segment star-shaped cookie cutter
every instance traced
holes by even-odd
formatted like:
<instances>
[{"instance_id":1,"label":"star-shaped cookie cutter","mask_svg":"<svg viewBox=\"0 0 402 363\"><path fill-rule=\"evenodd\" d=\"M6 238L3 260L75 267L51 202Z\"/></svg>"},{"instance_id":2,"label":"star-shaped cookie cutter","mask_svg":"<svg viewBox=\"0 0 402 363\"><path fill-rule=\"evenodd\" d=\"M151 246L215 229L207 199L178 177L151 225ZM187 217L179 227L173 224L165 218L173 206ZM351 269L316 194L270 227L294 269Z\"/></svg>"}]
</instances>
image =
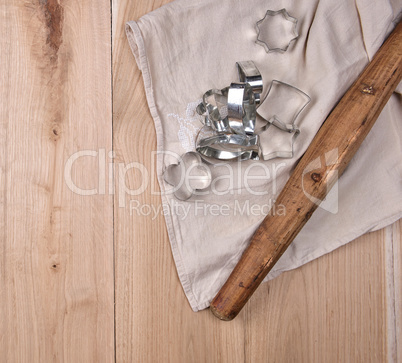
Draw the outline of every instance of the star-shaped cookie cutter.
<instances>
[{"instance_id":1,"label":"star-shaped cookie cutter","mask_svg":"<svg viewBox=\"0 0 402 363\"><path fill-rule=\"evenodd\" d=\"M296 40L299 35L297 31L297 19L289 15L285 8L277 11L268 10L265 15L264 18L257 22L256 26L257 30L257 38L256 43L264 47L267 53L274 52L286 52L292 42Z\"/></svg>"}]
</instances>

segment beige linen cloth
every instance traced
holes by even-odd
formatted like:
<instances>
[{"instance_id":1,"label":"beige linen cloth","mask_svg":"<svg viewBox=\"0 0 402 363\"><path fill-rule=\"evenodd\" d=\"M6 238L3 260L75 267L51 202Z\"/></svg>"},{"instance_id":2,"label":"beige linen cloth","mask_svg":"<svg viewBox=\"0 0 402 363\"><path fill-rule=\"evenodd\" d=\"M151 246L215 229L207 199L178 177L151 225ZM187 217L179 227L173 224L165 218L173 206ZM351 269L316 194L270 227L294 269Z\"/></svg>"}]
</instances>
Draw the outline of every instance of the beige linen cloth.
<instances>
[{"instance_id":1,"label":"beige linen cloth","mask_svg":"<svg viewBox=\"0 0 402 363\"><path fill-rule=\"evenodd\" d=\"M177 0L125 25L128 39L138 65L142 72L149 106L155 124L159 154L157 168L168 233L179 277L192 309L197 311L208 307L212 299L228 277L264 216L286 182L293 168L334 106L375 53L397 22L402 8L401 0L320 0L293 1L247 0ZM238 80L235 62L253 60L261 72L264 82L263 98L272 80L278 80L297 87L309 95L312 101L295 121L301 132L294 145L294 157L286 159L276 158L268 161L235 163L227 165L210 165L214 190L183 202L177 201L170 191L172 187L163 181L163 172L167 166L176 161L174 155L194 150L195 137L202 126L194 111L203 93L212 88L223 88ZM268 276L270 280L283 272L300 266L339 247L367 232L382 228L402 217L402 104L400 94L394 93L369 135L325 203L325 208L319 208ZM279 10L284 8L298 20L299 37L285 53L267 53L262 46L256 44L256 22L263 18L267 10ZM254 176L244 181L245 173Z\"/></svg>"}]
</instances>

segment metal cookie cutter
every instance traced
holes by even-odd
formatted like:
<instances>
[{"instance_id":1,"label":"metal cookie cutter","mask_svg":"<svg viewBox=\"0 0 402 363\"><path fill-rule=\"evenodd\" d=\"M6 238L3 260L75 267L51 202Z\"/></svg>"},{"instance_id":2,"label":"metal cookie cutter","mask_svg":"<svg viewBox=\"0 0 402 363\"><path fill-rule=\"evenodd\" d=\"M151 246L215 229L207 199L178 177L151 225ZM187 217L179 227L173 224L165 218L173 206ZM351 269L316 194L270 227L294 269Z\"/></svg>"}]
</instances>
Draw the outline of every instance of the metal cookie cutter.
<instances>
[{"instance_id":1,"label":"metal cookie cutter","mask_svg":"<svg viewBox=\"0 0 402 363\"><path fill-rule=\"evenodd\" d=\"M259 160L259 140L257 135L253 136L230 134L222 134L202 139L197 147L197 152L198 152L205 157L221 160L232 160L237 159L242 161L249 160Z\"/></svg>"},{"instance_id":2,"label":"metal cookie cutter","mask_svg":"<svg viewBox=\"0 0 402 363\"><path fill-rule=\"evenodd\" d=\"M200 142L196 141L196 149L204 158L222 160L259 160L259 154L258 137L254 135L255 124L256 120L256 106L253 88L249 83L232 83L230 87L225 88L221 91L217 90L212 90L204 94L203 101L197 108L197 113L205 115L205 125L210 127L218 134L213 136L204 138ZM260 85L255 89L260 90ZM209 98L214 97L212 102ZM219 104L211 104L214 102Z\"/></svg>"},{"instance_id":3,"label":"metal cookie cutter","mask_svg":"<svg viewBox=\"0 0 402 363\"><path fill-rule=\"evenodd\" d=\"M295 121L299 115L310 102L311 98L305 93L299 89L289 84L277 80L273 80L267 93L262 103L257 112L259 116L260 116L268 122L285 131L292 132L295 128Z\"/></svg>"},{"instance_id":4,"label":"metal cookie cutter","mask_svg":"<svg viewBox=\"0 0 402 363\"><path fill-rule=\"evenodd\" d=\"M249 83L232 83L228 91L227 107L230 128L237 134L243 134L252 135L254 134L256 115L256 105L253 90Z\"/></svg>"},{"instance_id":5,"label":"metal cookie cutter","mask_svg":"<svg viewBox=\"0 0 402 363\"><path fill-rule=\"evenodd\" d=\"M266 126L262 128L270 142L261 136L261 152L263 160L268 160L274 157L293 157L293 145L297 137L301 133L295 122L299 115L311 101L311 98L305 93L299 89L293 86L280 81L274 80L271 84L270 88L260 107L257 112L259 116L267 122ZM270 125L275 126L274 128L268 126ZM282 142L277 143L278 139Z\"/></svg>"},{"instance_id":6,"label":"metal cookie cutter","mask_svg":"<svg viewBox=\"0 0 402 363\"><path fill-rule=\"evenodd\" d=\"M261 94L263 91L263 83L262 76L260 72L256 66L253 61L244 61L242 62L237 62L236 64L238 68L239 80L244 83L248 83L251 87L253 91L257 108L261 101Z\"/></svg>"},{"instance_id":7,"label":"metal cookie cutter","mask_svg":"<svg viewBox=\"0 0 402 363\"><path fill-rule=\"evenodd\" d=\"M198 114L204 117L204 125L211 127L216 131L220 133L221 132L229 132L230 130L229 121L227 115L227 107L228 87L221 90L217 89L212 89L206 92L203 96L203 101L197 106L196 111Z\"/></svg>"},{"instance_id":8,"label":"metal cookie cutter","mask_svg":"<svg viewBox=\"0 0 402 363\"><path fill-rule=\"evenodd\" d=\"M297 39L299 35L297 31L297 19L289 15L285 8L278 11L274 11L268 10L264 18L257 22L256 26L257 30L257 38L256 43L264 47L267 53L272 52L285 52L293 41Z\"/></svg>"},{"instance_id":9,"label":"metal cookie cutter","mask_svg":"<svg viewBox=\"0 0 402 363\"><path fill-rule=\"evenodd\" d=\"M204 164L202 162L200 155L195 152L189 152L184 154L178 164L169 165L164 172L164 180L169 184L175 187L174 195L178 199L184 201L188 199L197 191L203 190L209 187L212 179L210 169Z\"/></svg>"}]
</instances>

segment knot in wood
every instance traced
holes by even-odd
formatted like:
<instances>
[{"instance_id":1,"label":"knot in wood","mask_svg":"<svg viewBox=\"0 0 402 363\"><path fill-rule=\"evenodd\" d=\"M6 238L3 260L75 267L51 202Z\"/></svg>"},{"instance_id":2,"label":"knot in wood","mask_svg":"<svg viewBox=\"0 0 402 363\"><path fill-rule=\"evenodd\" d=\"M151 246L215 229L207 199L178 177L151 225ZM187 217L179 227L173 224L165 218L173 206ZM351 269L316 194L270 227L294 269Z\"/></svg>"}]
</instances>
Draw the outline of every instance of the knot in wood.
<instances>
[{"instance_id":1,"label":"knot in wood","mask_svg":"<svg viewBox=\"0 0 402 363\"><path fill-rule=\"evenodd\" d=\"M314 182L319 182L323 179L322 178L321 174L317 173L313 173L312 172L311 177Z\"/></svg>"}]
</instances>

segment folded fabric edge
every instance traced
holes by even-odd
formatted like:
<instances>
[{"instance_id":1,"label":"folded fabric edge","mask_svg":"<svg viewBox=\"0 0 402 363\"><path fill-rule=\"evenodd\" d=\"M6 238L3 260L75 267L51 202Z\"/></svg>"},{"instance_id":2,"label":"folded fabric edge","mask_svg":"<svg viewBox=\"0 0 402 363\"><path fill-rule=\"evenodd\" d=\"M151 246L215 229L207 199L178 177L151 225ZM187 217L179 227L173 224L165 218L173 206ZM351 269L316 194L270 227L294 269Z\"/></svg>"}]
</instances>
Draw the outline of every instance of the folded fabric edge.
<instances>
[{"instance_id":1,"label":"folded fabric edge","mask_svg":"<svg viewBox=\"0 0 402 363\"><path fill-rule=\"evenodd\" d=\"M138 66L142 73L148 106L150 110L155 126L157 138L157 171L158 181L162 194L161 196L163 205L169 205L168 200L164 193L164 186L161 173L163 163L161 150L163 152L163 133L161 121L156 107L148 59L142 34L137 22L130 21L125 24L125 29L129 44ZM173 256L175 262L178 275L183 289L190 305L194 312L207 308L210 304L203 304L199 305L192 290L188 275L185 269L184 263L178 248L177 238L173 226L173 221L171 213L164 213L165 220Z\"/></svg>"},{"instance_id":2,"label":"folded fabric edge","mask_svg":"<svg viewBox=\"0 0 402 363\"><path fill-rule=\"evenodd\" d=\"M297 263L288 269L277 270L269 274L263 282L267 282L274 279L284 272L291 271L300 267L312 261L336 250L341 247L346 245L352 242L356 239L368 233L374 232L381 229L388 227L402 218L402 213L398 213L387 217L382 220L377 222L373 224L368 228L364 230L356 231L350 233L346 235L341 238L334 241L330 248L326 249L322 249L316 250L312 253L309 254L302 259L298 260Z\"/></svg>"},{"instance_id":3,"label":"folded fabric edge","mask_svg":"<svg viewBox=\"0 0 402 363\"><path fill-rule=\"evenodd\" d=\"M276 270L271 273L264 279L264 283L272 280L276 278L283 273L286 272L295 270L312 261L323 256L333 252L339 248L346 245L351 242L365 234L379 230L391 225L397 221L402 218L402 213L401 213L388 217L374 224L367 229L363 231L356 231L349 234L340 239L335 240L329 249L323 249L316 250L312 253L309 254L302 259L298 260L296 264L291 267L287 269ZM210 301L199 305L199 310L205 309L210 306Z\"/></svg>"}]
</instances>

